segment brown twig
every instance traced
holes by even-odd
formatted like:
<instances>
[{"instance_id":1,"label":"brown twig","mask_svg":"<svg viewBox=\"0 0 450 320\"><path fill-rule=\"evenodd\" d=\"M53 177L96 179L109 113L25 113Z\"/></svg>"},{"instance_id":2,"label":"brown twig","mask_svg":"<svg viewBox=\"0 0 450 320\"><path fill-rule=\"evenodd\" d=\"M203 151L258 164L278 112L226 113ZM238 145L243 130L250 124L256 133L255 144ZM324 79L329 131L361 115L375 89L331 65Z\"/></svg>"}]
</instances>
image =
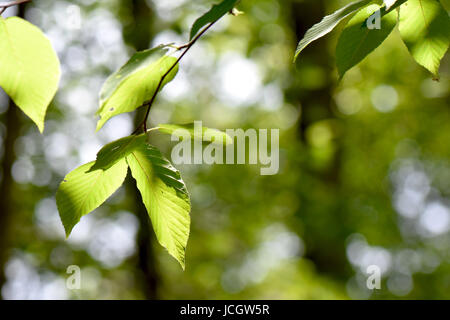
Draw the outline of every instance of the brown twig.
<instances>
[{"instance_id":1,"label":"brown twig","mask_svg":"<svg viewBox=\"0 0 450 320\"><path fill-rule=\"evenodd\" d=\"M205 27L201 32L188 43L176 48L179 50L185 49L181 55L166 73L162 76L154 93L150 100L146 102L139 107L147 106L147 110L143 121L136 129L132 134L136 134L143 126L144 132L147 132L147 121L149 116L150 110L160 90L165 79L178 64L181 60L191 48L197 41L199 39L219 20L215 20L217 21L212 22Z\"/></svg>"}]
</instances>

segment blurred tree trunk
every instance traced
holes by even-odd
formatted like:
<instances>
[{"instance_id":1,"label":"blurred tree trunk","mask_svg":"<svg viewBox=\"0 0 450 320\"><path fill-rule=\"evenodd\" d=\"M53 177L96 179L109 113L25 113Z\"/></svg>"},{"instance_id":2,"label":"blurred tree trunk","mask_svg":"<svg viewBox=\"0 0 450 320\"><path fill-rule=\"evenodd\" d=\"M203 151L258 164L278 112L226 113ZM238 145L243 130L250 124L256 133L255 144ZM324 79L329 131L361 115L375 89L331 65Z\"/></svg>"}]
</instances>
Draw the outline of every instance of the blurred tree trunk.
<instances>
[{"instance_id":1,"label":"blurred tree trunk","mask_svg":"<svg viewBox=\"0 0 450 320\"><path fill-rule=\"evenodd\" d=\"M297 61L297 68L298 70L303 62L312 65L319 66L325 69L326 77L322 86L312 89L299 90L296 84L288 93L297 96L300 100L302 107L302 114L300 126L300 135L303 140L305 132L309 125L319 120L326 119L332 117L331 102L331 95L333 87L333 80L331 76L333 58L328 54L327 41L323 38L309 45L300 55ZM303 37L307 30L320 21L327 13L325 9L325 0L312 0L314 1L293 2L291 13L295 31L299 39Z\"/></svg>"},{"instance_id":2,"label":"blurred tree trunk","mask_svg":"<svg viewBox=\"0 0 450 320\"><path fill-rule=\"evenodd\" d=\"M12 190L13 190L14 182L11 171L15 160L15 156L14 145L16 140L19 136L20 128L20 123L18 114L19 110L11 100L5 117L5 123L7 128L5 137L3 141L4 149L4 155L2 163L2 178L0 188L0 290L6 282L4 268L9 256L10 246L10 220L14 210L14 198ZM0 297L2 297L1 290L0 291Z\"/></svg>"},{"instance_id":3,"label":"blurred tree trunk","mask_svg":"<svg viewBox=\"0 0 450 320\"><path fill-rule=\"evenodd\" d=\"M134 207L132 209L136 215L139 221L139 231L137 243L138 249L138 263L142 278L142 289L146 298L150 300L159 299L158 292L159 278L156 259L153 248L153 244L155 241L149 216L143 203L140 194L132 177L128 175L125 186L131 199L134 199ZM145 0L135 0L131 1L127 0L123 2L122 8L127 11L121 12L128 17L120 20L125 21L123 31L123 36L126 43L138 51L148 49L153 34L151 23L154 19L153 11L148 6ZM145 114L145 110L137 110L135 120L135 125L141 122Z\"/></svg>"},{"instance_id":4,"label":"blurred tree trunk","mask_svg":"<svg viewBox=\"0 0 450 320\"><path fill-rule=\"evenodd\" d=\"M293 81L293 85L288 91L288 99L301 106L301 121L299 127L299 137L306 143L305 135L306 131L311 124L326 119L335 118L333 107L332 95L335 84L332 73L335 72L334 57L330 55L327 38L322 38L309 45L300 55L296 64L296 73L293 77L299 77L305 64L322 68L325 74L325 78L322 85L316 88L307 88L299 90L297 81ZM313 261L320 272L341 276L345 275L347 271L347 262L345 258L345 236L341 230L347 229L342 224L344 220L341 215L344 209L339 204L331 209L329 216L330 230L335 225L334 232L323 233L323 230L311 228L305 231L305 242L308 249L307 257ZM328 14L325 0L291 1L291 17L292 25L299 40L305 35L306 31ZM338 148L333 159L333 163L324 171L312 171L306 173L332 189L339 191L340 181L340 152ZM302 190L298 194L304 204L300 209L301 218L310 220L319 219L314 208L315 204L309 207L308 203L316 200Z\"/></svg>"},{"instance_id":5,"label":"blurred tree trunk","mask_svg":"<svg viewBox=\"0 0 450 320\"><path fill-rule=\"evenodd\" d=\"M4 118L6 129L6 134L3 141L4 153L1 165L2 173L2 177L0 187L0 301L2 298L2 288L6 281L5 269L5 265L9 258L10 246L10 220L14 210L14 197L13 193L14 187L14 180L12 176L12 167L16 158L14 147L15 142L20 135L20 129L21 127L19 115L20 110L15 105L12 100L9 100L9 105ZM19 8L18 16L24 18L26 4L21 4Z\"/></svg>"}]
</instances>

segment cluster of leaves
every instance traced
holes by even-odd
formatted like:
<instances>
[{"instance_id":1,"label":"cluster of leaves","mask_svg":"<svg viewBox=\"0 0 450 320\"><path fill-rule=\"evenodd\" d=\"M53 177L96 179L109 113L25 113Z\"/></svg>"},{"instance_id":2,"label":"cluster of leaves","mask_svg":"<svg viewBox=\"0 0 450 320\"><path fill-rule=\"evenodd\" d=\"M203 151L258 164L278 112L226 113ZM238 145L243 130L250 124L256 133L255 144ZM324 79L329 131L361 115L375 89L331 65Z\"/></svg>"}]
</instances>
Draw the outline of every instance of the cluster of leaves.
<instances>
[{"instance_id":1,"label":"cluster of leaves","mask_svg":"<svg viewBox=\"0 0 450 320\"><path fill-rule=\"evenodd\" d=\"M185 268L185 252L188 240L190 227L190 201L187 189L179 173L157 148L147 143L147 132L156 129L163 133L170 134L184 138L198 139L215 143L229 143L229 137L218 130L203 128L200 134L195 132L193 124L182 125L166 124L147 130L145 117L143 124L144 133L131 135L107 144L98 152L96 161L90 162L79 167L68 174L60 185L56 195L57 206L68 237L76 224L80 221L81 217L91 212L105 202L123 183L129 167L141 194L143 202L148 212L158 241ZM162 45L155 48L135 53L126 64L108 78L101 89L100 98L100 107L97 113L100 117L97 126L98 131L111 118L119 114L133 111L142 106L147 106L148 112L158 92L177 75L179 59L169 54L168 46ZM183 55L209 27L233 8L237 1L225 0L195 21L190 34L190 43L177 49L186 49Z\"/></svg>"},{"instance_id":2,"label":"cluster of leaves","mask_svg":"<svg viewBox=\"0 0 450 320\"><path fill-rule=\"evenodd\" d=\"M108 78L102 88L100 95L100 107L97 113L100 117L97 126L97 132L112 117L127 112L131 112L142 106L148 106L147 114L142 125L144 134L135 134L115 141L105 146L98 152L96 161L85 164L72 171L65 177L56 194L56 200L61 219L68 237L76 224L80 221L81 217L91 212L107 200L123 183L129 167L136 182L149 215L159 243L185 267L185 251L189 235L190 221L190 199L185 185L179 173L157 148L147 143L147 130L146 123L149 110L158 92L176 76L180 59L168 54L168 46L162 45L155 48L135 53L126 64ZM44 127L44 121L47 108L57 92L60 76L60 64L58 58L49 41L39 29L23 19L16 17L4 19L0 16L0 85L20 109L33 120L42 134ZM190 43L177 49L186 49L183 56L201 35L213 24L227 13L232 11L238 0L226 0L214 6L209 11L194 22L190 35ZM155 128L164 133L186 138L198 139L215 143L230 143L229 137L217 130L203 128L199 135L191 124L183 125L162 124ZM0 15L8 7L31 1L32 0L19 0L0 5Z\"/></svg>"},{"instance_id":3,"label":"cluster of leaves","mask_svg":"<svg viewBox=\"0 0 450 320\"><path fill-rule=\"evenodd\" d=\"M415 61L427 69L437 78L440 62L448 49L450 42L450 17L439 0L385 0L379 4L373 3L382 1L358 0L347 5L328 16L324 17L322 21L308 30L298 46L295 55L295 60L307 45L329 33L343 20L353 15L343 30L339 38L336 50L336 62L341 79L347 71L359 63L381 44L390 34L397 24L402 39ZM382 28L368 28L368 22L375 13L380 20Z\"/></svg>"},{"instance_id":4,"label":"cluster of leaves","mask_svg":"<svg viewBox=\"0 0 450 320\"><path fill-rule=\"evenodd\" d=\"M185 268L185 254L190 228L190 199L185 185L179 173L157 148L147 143L147 133L146 120L152 104L159 91L177 75L179 61L200 36L222 17L233 10L239 0L224 0L194 22L190 34L190 42L177 50L186 49L178 59L169 53L169 46L163 45L134 54L128 62L106 80L100 94L98 130L111 118L122 113L134 111L143 106L147 106L147 113L142 125L137 129L144 129L142 134L133 134L106 145L98 152L96 160L78 167L65 177L56 194L57 204L67 237L83 216L93 211L102 204L122 185L129 168L140 192L159 242ZM309 30L299 44L295 55L295 59L307 45L329 33L342 21L351 16L338 41L336 52L337 65L341 78L351 68L360 62L383 42L397 25L403 40L414 59L437 77L440 63L450 44L450 18L439 0L357 0L328 16ZM35 122L42 133L46 111L57 90L60 76L59 60L49 41L38 28L18 17L4 19L0 16L0 85L20 109ZM154 128L164 133L179 135L186 138L178 129L184 130L190 138L204 140L211 136L211 129L203 128L201 136L193 130L193 125L181 125L165 124ZM381 29L368 28L368 22L375 14L379 15ZM214 130L215 142L228 143L229 138ZM31 0L19 0L0 6L0 15L7 7Z\"/></svg>"}]
</instances>

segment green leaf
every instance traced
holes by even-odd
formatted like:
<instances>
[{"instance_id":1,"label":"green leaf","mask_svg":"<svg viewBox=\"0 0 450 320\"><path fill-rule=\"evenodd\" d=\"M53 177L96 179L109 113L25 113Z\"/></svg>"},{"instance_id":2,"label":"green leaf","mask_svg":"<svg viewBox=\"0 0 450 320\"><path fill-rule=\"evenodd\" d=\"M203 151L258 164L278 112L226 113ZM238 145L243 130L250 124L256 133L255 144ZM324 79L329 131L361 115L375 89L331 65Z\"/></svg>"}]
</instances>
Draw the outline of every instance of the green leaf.
<instances>
[{"instance_id":1,"label":"green leaf","mask_svg":"<svg viewBox=\"0 0 450 320\"><path fill-rule=\"evenodd\" d=\"M311 43L331 32L341 21L349 16L364 6L371 2L371 0L358 0L360 1L355 1L336 11L334 13L323 18L322 21L316 24L308 30L303 38L299 43L295 53L294 63L300 53Z\"/></svg>"},{"instance_id":2,"label":"green leaf","mask_svg":"<svg viewBox=\"0 0 450 320\"><path fill-rule=\"evenodd\" d=\"M367 23L367 19L380 8L378 5L370 5L357 13L348 23L339 38L336 50L336 61L341 79L346 72L360 62L383 42L393 30L397 22L397 11L392 11L386 15L381 12L386 10L383 7L380 12L380 29L369 29Z\"/></svg>"},{"instance_id":3,"label":"green leaf","mask_svg":"<svg viewBox=\"0 0 450 320\"><path fill-rule=\"evenodd\" d=\"M144 145L148 139L145 133L140 135L133 135L126 137L120 139L112 142L104 146L97 154L97 158L94 165L90 169L89 171L92 171L100 169L106 170L122 159L123 159L132 151L138 147Z\"/></svg>"},{"instance_id":4,"label":"green leaf","mask_svg":"<svg viewBox=\"0 0 450 320\"><path fill-rule=\"evenodd\" d=\"M139 52L133 55L128 62L108 78L102 88L100 96L100 107L96 114L101 117L97 124L97 131L102 127L107 120L114 116L122 113L134 111L153 96L163 76L172 68L173 68L165 78L160 88L160 90L169 82L174 78L178 71L178 65L174 66L177 60L175 57L165 55L167 51L162 45L156 48Z\"/></svg>"},{"instance_id":5,"label":"green leaf","mask_svg":"<svg viewBox=\"0 0 450 320\"><path fill-rule=\"evenodd\" d=\"M160 132L176 136L182 138L188 136L193 139L202 141L218 143L226 145L233 143L233 139L228 135L220 130L203 127L194 123L190 123L188 124L159 124L158 128Z\"/></svg>"},{"instance_id":6,"label":"green leaf","mask_svg":"<svg viewBox=\"0 0 450 320\"><path fill-rule=\"evenodd\" d=\"M195 21L191 29L190 36L190 41L194 38L202 28L208 24L216 21L233 9L236 4L239 0L224 0L219 4L215 5L206 13Z\"/></svg>"},{"instance_id":7,"label":"green leaf","mask_svg":"<svg viewBox=\"0 0 450 320\"><path fill-rule=\"evenodd\" d=\"M176 258L184 270L185 264L185 252L189 235L190 225L190 202L188 193L179 173L163 156L158 149L150 145L146 144L131 152L126 158L129 166L142 196L143 202L146 207L158 240L161 245L166 248L171 255Z\"/></svg>"},{"instance_id":8,"label":"green leaf","mask_svg":"<svg viewBox=\"0 0 450 320\"><path fill-rule=\"evenodd\" d=\"M127 173L127 164L124 158L113 166L106 170L99 170L88 172L94 162L90 162L79 167L68 174L61 183L56 194L56 200L59 213L66 232L66 236L69 236L74 226L80 221L81 217L91 212L98 207L118 189L122 185Z\"/></svg>"},{"instance_id":9,"label":"green leaf","mask_svg":"<svg viewBox=\"0 0 450 320\"><path fill-rule=\"evenodd\" d=\"M60 77L60 66L58 58L49 40L42 32L39 28L20 18L16 17L11 17L4 20L0 15L0 85L15 103L37 126L41 133L44 131L44 122L46 111L57 90Z\"/></svg>"},{"instance_id":10,"label":"green leaf","mask_svg":"<svg viewBox=\"0 0 450 320\"><path fill-rule=\"evenodd\" d=\"M438 0L409 0L400 7L400 17L399 28L401 36L409 51L415 60L421 65L437 76L439 70L440 62L449 47L450 39L450 19L448 14Z\"/></svg>"}]
</instances>

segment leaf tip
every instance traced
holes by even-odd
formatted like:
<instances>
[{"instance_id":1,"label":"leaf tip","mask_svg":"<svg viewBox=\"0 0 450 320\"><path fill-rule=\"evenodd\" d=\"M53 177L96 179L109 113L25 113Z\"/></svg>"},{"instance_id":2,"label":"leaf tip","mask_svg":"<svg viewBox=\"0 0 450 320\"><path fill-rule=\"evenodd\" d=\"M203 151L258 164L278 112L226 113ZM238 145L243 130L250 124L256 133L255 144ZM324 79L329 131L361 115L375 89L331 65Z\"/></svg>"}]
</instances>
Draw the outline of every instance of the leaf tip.
<instances>
[{"instance_id":1,"label":"leaf tip","mask_svg":"<svg viewBox=\"0 0 450 320\"><path fill-rule=\"evenodd\" d=\"M65 240L68 240L74 228L77 223L73 224L68 224L68 223L63 221L61 216L61 220L64 228L65 234Z\"/></svg>"},{"instance_id":2,"label":"leaf tip","mask_svg":"<svg viewBox=\"0 0 450 320\"><path fill-rule=\"evenodd\" d=\"M41 124L37 124L38 129L41 134L45 133L44 132L44 130L45 126L44 128L44 123L39 123Z\"/></svg>"},{"instance_id":3,"label":"leaf tip","mask_svg":"<svg viewBox=\"0 0 450 320\"><path fill-rule=\"evenodd\" d=\"M302 51L297 50L294 55L293 62L294 63L296 63L297 60L299 55L301 52Z\"/></svg>"},{"instance_id":4,"label":"leaf tip","mask_svg":"<svg viewBox=\"0 0 450 320\"><path fill-rule=\"evenodd\" d=\"M184 273L186 265L185 260L185 254L184 252L183 256L177 257L174 255L174 256L179 263Z\"/></svg>"},{"instance_id":5,"label":"leaf tip","mask_svg":"<svg viewBox=\"0 0 450 320\"><path fill-rule=\"evenodd\" d=\"M58 210L60 218L61 224L63 225L65 236L65 240L68 240L69 236L70 236L73 229L75 225L73 225L70 223L65 219L64 220L62 213L61 215L61 211L58 207ZM58 205L58 200L57 203Z\"/></svg>"},{"instance_id":6,"label":"leaf tip","mask_svg":"<svg viewBox=\"0 0 450 320\"><path fill-rule=\"evenodd\" d=\"M100 120L98 120L96 128L96 131L94 132L98 132L103 126L104 122L101 118Z\"/></svg>"}]
</instances>

